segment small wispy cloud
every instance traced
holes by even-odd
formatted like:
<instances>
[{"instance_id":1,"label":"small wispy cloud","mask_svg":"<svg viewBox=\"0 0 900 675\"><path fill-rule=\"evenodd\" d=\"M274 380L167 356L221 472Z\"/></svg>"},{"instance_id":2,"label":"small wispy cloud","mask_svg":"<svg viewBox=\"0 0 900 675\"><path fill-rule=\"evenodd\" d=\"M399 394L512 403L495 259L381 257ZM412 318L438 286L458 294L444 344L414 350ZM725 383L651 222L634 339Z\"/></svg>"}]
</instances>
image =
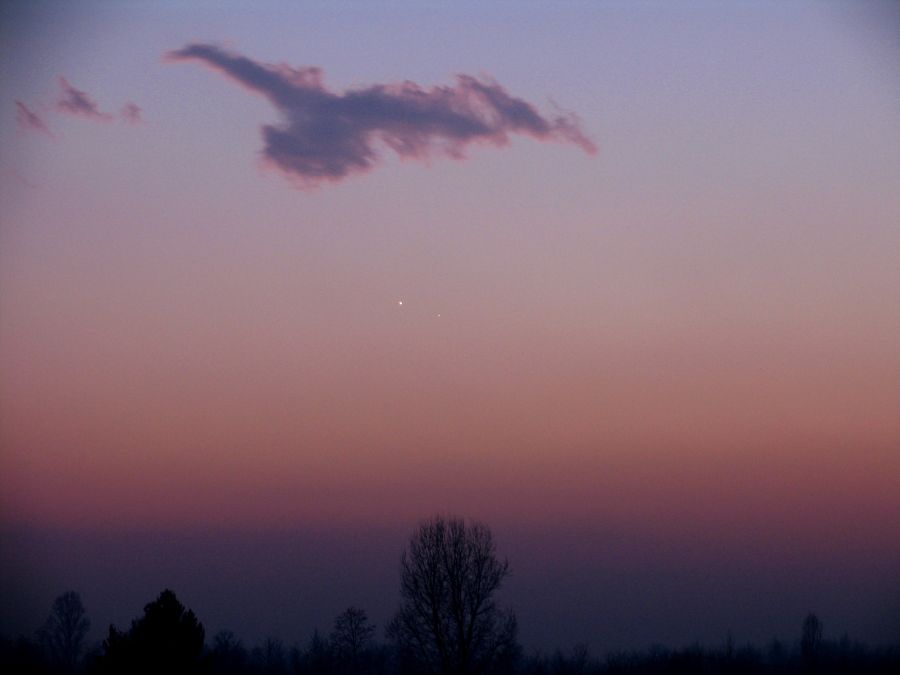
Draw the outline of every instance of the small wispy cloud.
<instances>
[{"instance_id":1,"label":"small wispy cloud","mask_svg":"<svg viewBox=\"0 0 900 675\"><path fill-rule=\"evenodd\" d=\"M11 168L7 168L3 170L3 174L21 185L29 189L37 189L39 185L25 177L23 174L16 170Z\"/></svg>"},{"instance_id":2,"label":"small wispy cloud","mask_svg":"<svg viewBox=\"0 0 900 675\"><path fill-rule=\"evenodd\" d=\"M141 108L134 103L129 101L122 108L120 112L120 116L122 120L130 124L139 124L142 120L141 112L142 113Z\"/></svg>"},{"instance_id":3,"label":"small wispy cloud","mask_svg":"<svg viewBox=\"0 0 900 675\"><path fill-rule=\"evenodd\" d=\"M15 100L16 110L16 120L20 129L41 133L52 136L49 128L43 119L39 114L32 110L23 102Z\"/></svg>"},{"instance_id":4,"label":"small wispy cloud","mask_svg":"<svg viewBox=\"0 0 900 675\"><path fill-rule=\"evenodd\" d=\"M410 81L394 84L378 84L337 93L324 86L321 69L314 67L299 68L261 63L211 44L193 43L165 55L169 62L195 61L220 72L248 90L266 97L285 117L280 125L262 125L264 159L305 188L371 170L380 162L379 143L404 158L424 159L436 153L463 159L465 147L473 144L508 145L510 134L522 134L539 140L572 143L591 155L597 148L583 131L579 119L569 112L547 117L538 112L532 104L508 94L499 83L459 74L454 85L424 88Z\"/></svg>"},{"instance_id":5,"label":"small wispy cloud","mask_svg":"<svg viewBox=\"0 0 900 675\"><path fill-rule=\"evenodd\" d=\"M87 93L72 86L65 77L59 77L59 83L61 91L57 104L57 109L62 112L105 122L111 121L115 118L112 114L100 111L97 103Z\"/></svg>"}]
</instances>

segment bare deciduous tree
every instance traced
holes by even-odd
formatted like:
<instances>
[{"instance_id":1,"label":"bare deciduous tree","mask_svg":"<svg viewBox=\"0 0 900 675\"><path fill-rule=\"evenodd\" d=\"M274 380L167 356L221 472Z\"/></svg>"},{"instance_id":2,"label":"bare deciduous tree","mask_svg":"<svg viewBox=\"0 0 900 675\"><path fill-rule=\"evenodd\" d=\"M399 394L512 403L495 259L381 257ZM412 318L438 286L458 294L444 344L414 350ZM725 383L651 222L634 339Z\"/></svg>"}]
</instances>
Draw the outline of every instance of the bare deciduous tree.
<instances>
[{"instance_id":1,"label":"bare deciduous tree","mask_svg":"<svg viewBox=\"0 0 900 675\"><path fill-rule=\"evenodd\" d=\"M493 596L509 573L509 562L497 558L491 531L486 525L457 518L436 517L421 524L412 536L401 560L401 606L388 628L388 635L404 653L414 658L420 666L442 675L471 675L496 671L517 653L517 627L514 614L502 611L496 604Z\"/></svg>"},{"instance_id":2,"label":"bare deciduous tree","mask_svg":"<svg viewBox=\"0 0 900 675\"><path fill-rule=\"evenodd\" d=\"M53 662L67 672L75 672L84 646L84 640L90 625L79 594L73 591L68 591L58 596L53 603L52 612L38 632L39 641L48 653Z\"/></svg>"},{"instance_id":3,"label":"bare deciduous tree","mask_svg":"<svg viewBox=\"0 0 900 675\"><path fill-rule=\"evenodd\" d=\"M337 659L356 664L369 646L375 630L375 626L369 623L367 613L363 610L351 606L336 617L329 641Z\"/></svg>"},{"instance_id":4,"label":"bare deciduous tree","mask_svg":"<svg viewBox=\"0 0 900 675\"><path fill-rule=\"evenodd\" d=\"M804 658L809 661L814 660L818 651L822 638L822 621L813 613L809 613L804 620L802 629L801 644L801 651Z\"/></svg>"}]
</instances>

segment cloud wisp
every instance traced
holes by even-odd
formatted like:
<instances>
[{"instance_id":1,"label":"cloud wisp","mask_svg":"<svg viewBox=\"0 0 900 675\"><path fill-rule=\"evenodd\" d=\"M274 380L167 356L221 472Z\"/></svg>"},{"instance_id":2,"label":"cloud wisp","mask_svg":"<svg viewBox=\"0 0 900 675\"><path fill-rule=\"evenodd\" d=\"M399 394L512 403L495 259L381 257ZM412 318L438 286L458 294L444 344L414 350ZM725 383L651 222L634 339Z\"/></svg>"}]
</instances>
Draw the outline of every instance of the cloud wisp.
<instances>
[{"instance_id":1,"label":"cloud wisp","mask_svg":"<svg viewBox=\"0 0 900 675\"><path fill-rule=\"evenodd\" d=\"M539 140L573 143L589 154L597 153L595 145L582 130L578 118L570 113L545 118L530 103L509 94L497 83L459 74L455 85L424 88L410 81L394 84L378 84L337 93L324 86L321 68L264 64L211 44L193 43L165 55L169 62L196 61L221 73L250 91L266 97L283 115L283 123L262 125L264 143L263 158L302 187L312 187L371 170L380 162L379 146L385 146L403 158L424 159L436 154L462 159L466 146L476 144L507 146L511 134L523 134Z\"/></svg>"},{"instance_id":2,"label":"cloud wisp","mask_svg":"<svg viewBox=\"0 0 900 675\"><path fill-rule=\"evenodd\" d=\"M19 127L26 131L31 131L41 133L51 136L53 135L42 117L32 110L23 102L15 100L16 110L16 120Z\"/></svg>"},{"instance_id":3,"label":"cloud wisp","mask_svg":"<svg viewBox=\"0 0 900 675\"><path fill-rule=\"evenodd\" d=\"M115 118L112 114L100 111L98 105L87 93L72 86L64 77L59 77L59 83L61 90L60 96L57 102L57 109L62 112L100 121L109 122Z\"/></svg>"},{"instance_id":4,"label":"cloud wisp","mask_svg":"<svg viewBox=\"0 0 900 675\"><path fill-rule=\"evenodd\" d=\"M122 120L130 124L139 124L142 120L141 112L142 113L141 108L133 102L129 101L122 108L120 112L120 116Z\"/></svg>"}]
</instances>

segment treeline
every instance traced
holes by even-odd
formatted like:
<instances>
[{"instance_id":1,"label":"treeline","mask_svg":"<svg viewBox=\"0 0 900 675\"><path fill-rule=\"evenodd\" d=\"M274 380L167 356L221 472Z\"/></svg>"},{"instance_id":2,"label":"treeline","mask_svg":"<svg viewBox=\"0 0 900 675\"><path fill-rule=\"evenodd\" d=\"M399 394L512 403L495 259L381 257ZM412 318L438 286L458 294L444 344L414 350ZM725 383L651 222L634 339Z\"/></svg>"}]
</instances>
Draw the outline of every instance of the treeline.
<instances>
[{"instance_id":1,"label":"treeline","mask_svg":"<svg viewBox=\"0 0 900 675\"><path fill-rule=\"evenodd\" d=\"M160 675L589 675L685 673L802 675L838 673L872 675L900 673L900 646L872 649L845 637L837 641L824 639L821 621L812 613L802 623L799 640L789 644L774 641L764 651L752 646L737 647L729 636L721 647L653 648L644 652L611 653L600 659L583 647L577 647L570 653L526 654L519 644L515 614L498 606L493 598L509 571L509 563L497 557L490 530L484 524L437 516L421 524L411 537L401 560L400 606L384 631L384 641L376 640L376 629L364 610L351 606L336 617L328 634L314 633L304 646L289 646L273 638L248 648L232 633L224 630L209 638L199 618L166 589L124 630L111 625L101 643L91 647L85 644L90 622L79 595L71 590L56 598L46 621L32 636L0 640L0 672L13 674Z\"/></svg>"},{"instance_id":2,"label":"treeline","mask_svg":"<svg viewBox=\"0 0 900 675\"><path fill-rule=\"evenodd\" d=\"M330 634L314 633L304 646L287 646L279 640L269 639L248 648L231 631L221 631L207 641L202 623L166 589L125 632L112 627L103 643L86 649L85 638L90 624L78 595L70 591L57 598L47 622L30 638L0 639L0 672L27 675L183 674L212 675L409 675L431 672L417 667L397 644L379 643L365 611L351 606L335 618ZM654 647L644 652L616 652L599 659L581 645L568 653L524 655L519 649L512 659L490 671L507 675L587 675L695 673L706 674L894 674L900 671L900 647L873 649L845 638L833 640L822 639L820 621L812 614L804 621L801 639L791 645L775 640L764 651L752 646L736 646L730 638L712 650L697 645L681 649Z\"/></svg>"}]
</instances>

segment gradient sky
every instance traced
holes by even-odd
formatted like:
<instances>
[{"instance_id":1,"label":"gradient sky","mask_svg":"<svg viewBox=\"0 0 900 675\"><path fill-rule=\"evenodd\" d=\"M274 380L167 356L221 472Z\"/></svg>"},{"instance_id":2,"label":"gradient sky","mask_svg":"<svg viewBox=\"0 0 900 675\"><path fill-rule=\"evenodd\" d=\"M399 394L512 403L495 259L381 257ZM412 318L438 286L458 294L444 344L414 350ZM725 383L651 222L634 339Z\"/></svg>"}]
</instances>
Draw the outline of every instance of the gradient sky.
<instances>
[{"instance_id":1,"label":"gradient sky","mask_svg":"<svg viewBox=\"0 0 900 675\"><path fill-rule=\"evenodd\" d=\"M21 582L3 592L3 630L44 613L55 593L81 589L96 624L127 620L168 583L213 627L298 640L350 603L368 605L381 624L396 601L398 552L411 525L435 512L459 513L489 522L516 571L508 590L527 644L569 647L573 636L599 650L658 642L792 636L806 611L818 608L828 632L886 641L900 625L900 13L889 3L402 3L5 3L0 8L0 515L4 577ZM197 62L165 57L192 44L213 45L261 64L320 67L330 93L411 81L423 89L455 86L458 73L495 83L549 120L574 112L584 138L537 130L465 141L465 159L393 152L375 140L378 166L309 182L274 165L260 129L309 110L278 106ZM244 612L213 600L238 577L245 587ZM300 606L266 613L288 591ZM367 107L351 123L369 124ZM113 559L131 570L110 574Z\"/></svg>"}]
</instances>

